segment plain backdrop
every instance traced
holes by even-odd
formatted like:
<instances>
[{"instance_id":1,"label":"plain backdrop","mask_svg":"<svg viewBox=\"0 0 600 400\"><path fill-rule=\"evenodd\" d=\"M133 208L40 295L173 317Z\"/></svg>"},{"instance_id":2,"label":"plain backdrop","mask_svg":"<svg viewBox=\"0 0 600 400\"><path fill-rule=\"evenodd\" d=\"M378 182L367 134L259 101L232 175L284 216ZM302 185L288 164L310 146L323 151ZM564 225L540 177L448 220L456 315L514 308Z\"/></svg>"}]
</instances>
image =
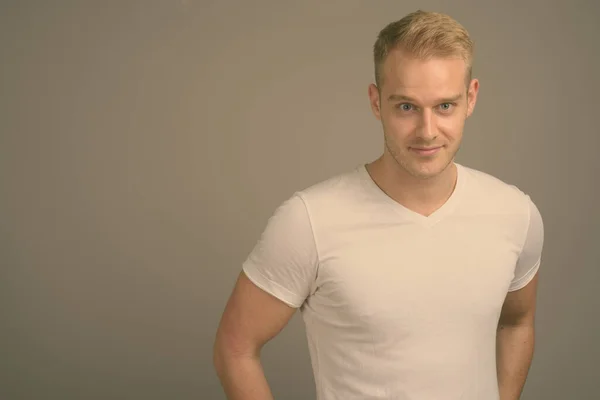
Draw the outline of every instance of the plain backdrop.
<instances>
[{"instance_id":1,"label":"plain backdrop","mask_svg":"<svg viewBox=\"0 0 600 400\"><path fill-rule=\"evenodd\" d=\"M373 78L371 49L380 28L418 8L449 13L468 29L476 42L475 76L481 81L480 99L467 127L457 162L490 173L530 194L544 217L546 236L540 286L536 353L523 399L598 400L600 371L600 300L599 182L600 3L593 1L251 1L150 0L130 1L2 1L0 12L0 399L87 399L225 399L210 360L217 322L242 264L276 206L295 191L376 158L382 150L382 130L370 111L366 89ZM315 398L303 324L297 314L279 337L264 348L263 363L276 399L297 400Z\"/></svg>"}]
</instances>

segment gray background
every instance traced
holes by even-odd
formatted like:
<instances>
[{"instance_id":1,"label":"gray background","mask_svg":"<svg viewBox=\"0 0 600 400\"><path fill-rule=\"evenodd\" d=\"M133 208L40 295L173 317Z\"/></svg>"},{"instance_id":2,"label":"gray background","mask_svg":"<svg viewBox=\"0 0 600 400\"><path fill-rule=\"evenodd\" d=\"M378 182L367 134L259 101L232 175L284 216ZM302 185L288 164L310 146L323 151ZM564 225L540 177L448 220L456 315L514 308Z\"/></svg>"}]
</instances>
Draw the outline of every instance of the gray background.
<instances>
[{"instance_id":1,"label":"gray background","mask_svg":"<svg viewBox=\"0 0 600 400\"><path fill-rule=\"evenodd\" d=\"M382 149L382 133L368 106L367 87L372 80L371 46L382 26L418 8L450 13L468 28L476 42L475 76L482 81L479 102L466 130L458 161L513 183L531 195L545 217L546 241L539 296L537 351L523 399L597 399L600 355L597 289L600 282L598 227L600 49L599 2L590 1L466 1L458 2L344 1L310 2L284 1L223 2L186 0L65 2L64 1L2 1L0 5L0 326L0 399L224 399L211 363L211 348L216 325L239 269L275 207L294 191L377 157ZM276 399L314 399L314 389L302 323L297 314L283 333L264 349L264 365Z\"/></svg>"}]
</instances>

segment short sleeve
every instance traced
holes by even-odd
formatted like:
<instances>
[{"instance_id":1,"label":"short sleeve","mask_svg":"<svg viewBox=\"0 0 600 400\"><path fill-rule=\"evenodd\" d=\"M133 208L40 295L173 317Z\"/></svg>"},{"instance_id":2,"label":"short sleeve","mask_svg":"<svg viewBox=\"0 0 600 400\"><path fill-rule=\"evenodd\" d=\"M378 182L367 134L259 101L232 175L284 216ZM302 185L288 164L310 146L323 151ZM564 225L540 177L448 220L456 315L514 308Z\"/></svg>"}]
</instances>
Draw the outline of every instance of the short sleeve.
<instances>
[{"instance_id":1,"label":"short sleeve","mask_svg":"<svg viewBox=\"0 0 600 400\"><path fill-rule=\"evenodd\" d=\"M312 291L316 277L318 262L318 256L310 219L304 201L300 195L296 193L280 205L269 219L257 243L243 264L243 270L247 277L258 287L294 308L300 307Z\"/></svg>"},{"instance_id":2,"label":"short sleeve","mask_svg":"<svg viewBox=\"0 0 600 400\"><path fill-rule=\"evenodd\" d=\"M527 232L523 247L516 264L514 276L508 291L515 291L524 287L532 280L540 267L544 238L544 229L542 217L538 209L529 196L527 196L528 206L528 223Z\"/></svg>"}]
</instances>

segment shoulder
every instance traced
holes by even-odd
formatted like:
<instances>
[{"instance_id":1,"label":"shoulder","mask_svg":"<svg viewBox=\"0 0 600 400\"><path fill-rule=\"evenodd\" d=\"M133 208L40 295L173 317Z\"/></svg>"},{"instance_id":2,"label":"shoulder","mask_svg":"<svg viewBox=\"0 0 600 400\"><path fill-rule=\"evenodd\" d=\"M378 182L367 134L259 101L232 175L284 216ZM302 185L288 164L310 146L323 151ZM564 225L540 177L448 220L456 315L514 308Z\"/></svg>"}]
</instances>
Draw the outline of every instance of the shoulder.
<instances>
[{"instance_id":1,"label":"shoulder","mask_svg":"<svg viewBox=\"0 0 600 400\"><path fill-rule=\"evenodd\" d=\"M470 167L460 165L466 178L466 189L469 206L479 210L505 214L521 214L528 217L532 201L529 194L515 184L506 181L487 172Z\"/></svg>"},{"instance_id":2,"label":"shoulder","mask_svg":"<svg viewBox=\"0 0 600 400\"><path fill-rule=\"evenodd\" d=\"M295 196L301 198L307 208L315 209L320 208L331 210L333 205L336 208L340 208L358 200L365 187L363 169L362 164L336 174L315 183L296 192Z\"/></svg>"},{"instance_id":3,"label":"shoulder","mask_svg":"<svg viewBox=\"0 0 600 400\"><path fill-rule=\"evenodd\" d=\"M485 216L487 221L493 221L496 230L504 232L505 237L512 237L519 244L521 251L517 268L517 280L528 271L533 271L530 267L539 261L544 239L544 228L543 219L538 208L528 193L517 186L485 172L471 168L462 167L467 179L466 190L467 195L464 200L463 214L470 216ZM511 290L520 286L515 283Z\"/></svg>"},{"instance_id":4,"label":"shoulder","mask_svg":"<svg viewBox=\"0 0 600 400\"><path fill-rule=\"evenodd\" d=\"M347 219L347 214L351 204L357 203L357 193L361 192L360 187L364 185L360 167L356 167L328 177L310 185L295 191L279 203L269 220L269 226L275 225L280 227L279 231L293 228L297 230L299 226L314 228L316 224L320 225L327 221L331 221Z\"/></svg>"}]
</instances>

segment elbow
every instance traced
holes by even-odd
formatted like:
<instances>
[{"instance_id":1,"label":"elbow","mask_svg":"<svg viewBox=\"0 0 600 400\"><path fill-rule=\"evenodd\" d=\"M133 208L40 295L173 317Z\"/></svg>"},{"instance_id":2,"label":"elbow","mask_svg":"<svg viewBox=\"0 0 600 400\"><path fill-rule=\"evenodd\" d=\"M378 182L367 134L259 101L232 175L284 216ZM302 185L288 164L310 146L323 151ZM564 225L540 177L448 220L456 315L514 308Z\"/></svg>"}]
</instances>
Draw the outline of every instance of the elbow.
<instances>
[{"instance_id":1,"label":"elbow","mask_svg":"<svg viewBox=\"0 0 600 400\"><path fill-rule=\"evenodd\" d=\"M223 376L229 368L240 360L257 359L260 357L260 347L247 344L243 345L240 341L229 338L224 335L217 335L217 336L213 345L212 364L218 376Z\"/></svg>"},{"instance_id":2,"label":"elbow","mask_svg":"<svg viewBox=\"0 0 600 400\"><path fill-rule=\"evenodd\" d=\"M212 360L213 367L216 373L219 377L223 376L224 372L225 372L227 355L226 354L225 348L222 344L222 341L217 337L213 345Z\"/></svg>"}]
</instances>

